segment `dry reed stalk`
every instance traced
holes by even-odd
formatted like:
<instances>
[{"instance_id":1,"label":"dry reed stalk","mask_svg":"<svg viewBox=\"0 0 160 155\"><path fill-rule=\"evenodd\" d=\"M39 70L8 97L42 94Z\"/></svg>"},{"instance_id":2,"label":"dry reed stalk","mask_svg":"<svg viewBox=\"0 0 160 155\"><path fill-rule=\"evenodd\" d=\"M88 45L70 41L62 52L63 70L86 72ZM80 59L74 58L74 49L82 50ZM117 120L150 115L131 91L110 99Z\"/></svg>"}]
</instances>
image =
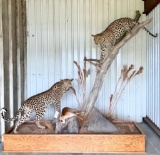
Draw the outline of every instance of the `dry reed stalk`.
<instances>
[{"instance_id":1,"label":"dry reed stalk","mask_svg":"<svg viewBox=\"0 0 160 155\"><path fill-rule=\"evenodd\" d=\"M113 101L112 103L113 98L113 94L111 94L110 99L109 112L113 111L112 110L113 105L112 107L112 105ZM108 115L110 116L110 112Z\"/></svg>"},{"instance_id":2,"label":"dry reed stalk","mask_svg":"<svg viewBox=\"0 0 160 155\"><path fill-rule=\"evenodd\" d=\"M82 99L81 104L78 98L77 99L78 104L79 102L82 108L85 104L86 102L86 78L90 73L89 69L87 72L86 67L86 57L84 57L84 66L83 71L81 68L79 64L75 61L74 62L75 66L76 65L78 69L78 79L76 80L78 83L81 89L81 93L79 94L83 94L81 96Z\"/></svg>"},{"instance_id":3,"label":"dry reed stalk","mask_svg":"<svg viewBox=\"0 0 160 155\"><path fill-rule=\"evenodd\" d=\"M144 68L142 67L144 66L141 66L136 74L137 75L142 73Z\"/></svg>"},{"instance_id":4,"label":"dry reed stalk","mask_svg":"<svg viewBox=\"0 0 160 155\"><path fill-rule=\"evenodd\" d=\"M134 69L134 65L130 65L129 69L126 65L124 65L119 78L116 84L116 85L115 89L114 94L111 94L109 107L109 111L107 115L107 117L113 117L113 113L121 96L125 89L128 84L131 80L132 79L137 75L141 74L143 71L143 67L141 66L138 71L134 70L132 69ZM119 89L118 87L119 85Z\"/></svg>"},{"instance_id":5,"label":"dry reed stalk","mask_svg":"<svg viewBox=\"0 0 160 155\"><path fill-rule=\"evenodd\" d=\"M97 72L97 73L94 84L89 95L85 105L83 109L84 112L85 110L85 118L87 119L89 115L95 104L101 89L105 78L105 76L111 64L116 57L119 52L119 49L124 46L127 42L128 41L134 36L146 25L152 21L152 18L151 18L137 25L132 29L130 33L126 33L128 34L121 40L112 48L110 50L108 53L107 57L105 58L104 62L101 67L99 72ZM83 124L85 123L84 121Z\"/></svg>"},{"instance_id":6,"label":"dry reed stalk","mask_svg":"<svg viewBox=\"0 0 160 155\"><path fill-rule=\"evenodd\" d=\"M76 98L76 100L80 106L80 103L77 96L76 91L72 86L71 88Z\"/></svg>"},{"instance_id":7,"label":"dry reed stalk","mask_svg":"<svg viewBox=\"0 0 160 155\"><path fill-rule=\"evenodd\" d=\"M127 65L124 65L122 71L121 69L121 73L117 83L116 86L114 93L112 99L113 97L112 102L111 104L110 102L109 110L110 108L108 116L110 116L112 112L112 110L113 112L115 108L118 100L119 100L119 92L121 92L121 88L122 89L125 82L128 77L129 70L130 71L133 67L133 65L130 66L128 70L128 68ZM119 85L119 90L117 90L117 89Z\"/></svg>"},{"instance_id":8,"label":"dry reed stalk","mask_svg":"<svg viewBox=\"0 0 160 155\"><path fill-rule=\"evenodd\" d=\"M87 103L86 102L86 78L88 75L86 74L88 74L86 70L86 60L85 62L86 58L85 56L84 59L84 63L83 76L84 81L83 86L83 104Z\"/></svg>"}]
</instances>

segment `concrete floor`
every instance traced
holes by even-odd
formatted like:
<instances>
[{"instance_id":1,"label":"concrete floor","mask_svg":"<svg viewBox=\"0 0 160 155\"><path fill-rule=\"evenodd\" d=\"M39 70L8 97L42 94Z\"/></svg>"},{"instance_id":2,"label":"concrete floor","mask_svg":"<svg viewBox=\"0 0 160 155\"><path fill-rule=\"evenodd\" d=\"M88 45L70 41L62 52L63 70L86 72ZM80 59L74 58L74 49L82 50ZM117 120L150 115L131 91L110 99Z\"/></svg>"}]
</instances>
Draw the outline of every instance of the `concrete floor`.
<instances>
[{"instance_id":1,"label":"concrete floor","mask_svg":"<svg viewBox=\"0 0 160 155\"><path fill-rule=\"evenodd\" d=\"M146 155L160 155L160 138L148 125L144 123L140 123L139 126L142 129L146 135ZM1 142L0 147L0 155L17 155L17 153L4 153L2 152L3 148L3 144ZM54 153L18 153L18 155L28 155L32 154L37 155L35 154L39 155L44 155L42 154L50 155ZM55 154L60 155L72 155L72 153L62 154L55 153ZM81 155L84 153L75 153L75 155ZM98 155L98 153L96 154L85 154L88 155ZM111 155L113 154L107 153L105 154L107 155ZM132 154L127 153L129 154L124 154L127 155L132 155ZM139 154L135 154L133 155L138 155ZM115 153L114 155L116 155ZM121 155L123 155L122 153Z\"/></svg>"}]
</instances>

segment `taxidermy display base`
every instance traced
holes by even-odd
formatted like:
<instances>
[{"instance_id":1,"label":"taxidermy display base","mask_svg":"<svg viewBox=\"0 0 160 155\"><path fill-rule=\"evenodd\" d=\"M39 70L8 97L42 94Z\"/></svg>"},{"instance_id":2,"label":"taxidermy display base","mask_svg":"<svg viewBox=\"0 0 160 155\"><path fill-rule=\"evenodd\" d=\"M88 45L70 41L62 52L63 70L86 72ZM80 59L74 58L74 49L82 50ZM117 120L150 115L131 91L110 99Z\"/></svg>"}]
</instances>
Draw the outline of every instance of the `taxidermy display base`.
<instances>
[{"instance_id":1,"label":"taxidermy display base","mask_svg":"<svg viewBox=\"0 0 160 155\"><path fill-rule=\"evenodd\" d=\"M11 128L3 135L4 139L4 152L43 152L66 153L145 153L145 136L136 124L132 122L116 122L115 124L120 132L116 134L108 133L110 134L89 134L91 133L83 134L55 134L53 125L52 125L51 121L42 121L40 122L48 128L44 129L38 129L34 123L28 122L21 125L18 130L19 134L13 134L13 127Z\"/></svg>"}]
</instances>

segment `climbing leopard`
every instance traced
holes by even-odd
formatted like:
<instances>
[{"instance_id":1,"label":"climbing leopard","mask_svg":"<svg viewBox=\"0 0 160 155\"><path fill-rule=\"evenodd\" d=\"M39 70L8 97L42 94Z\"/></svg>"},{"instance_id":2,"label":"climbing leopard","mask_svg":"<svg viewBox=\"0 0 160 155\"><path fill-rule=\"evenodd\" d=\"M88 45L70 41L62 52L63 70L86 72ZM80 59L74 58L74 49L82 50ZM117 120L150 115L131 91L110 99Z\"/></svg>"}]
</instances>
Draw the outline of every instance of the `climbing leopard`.
<instances>
[{"instance_id":1,"label":"climbing leopard","mask_svg":"<svg viewBox=\"0 0 160 155\"><path fill-rule=\"evenodd\" d=\"M18 121L15 124L14 133L18 133L17 130L18 126L27 121L27 119L29 119L31 113L34 111L36 112L35 120L34 120L36 124L39 128L45 128L44 126L40 125L39 120L44 116L45 112L45 110L49 105L54 104L56 108L57 111L60 112L60 101L63 95L71 88L73 89L71 81L74 79L65 79L56 83L49 89L48 90L41 93L33 96L27 99L18 111L18 112L15 117L11 118L5 118L4 116L4 112L8 111L4 108L2 108L1 113L2 118L6 121L13 121L17 119L18 119ZM20 119L17 118L21 112L24 111L24 115L21 116Z\"/></svg>"},{"instance_id":2,"label":"climbing leopard","mask_svg":"<svg viewBox=\"0 0 160 155\"><path fill-rule=\"evenodd\" d=\"M106 56L106 48L110 49L111 48L115 45L117 40L121 38L124 34L131 31L131 30L134 26L139 24L140 23L134 20L135 19L127 18L120 18L111 23L104 31L98 34L94 35L93 34L95 44L100 44L101 49L100 64L103 64L104 60ZM157 37L157 33L156 35L154 35L148 30L144 27L143 29L149 33L149 35L154 36L152 37Z\"/></svg>"}]
</instances>

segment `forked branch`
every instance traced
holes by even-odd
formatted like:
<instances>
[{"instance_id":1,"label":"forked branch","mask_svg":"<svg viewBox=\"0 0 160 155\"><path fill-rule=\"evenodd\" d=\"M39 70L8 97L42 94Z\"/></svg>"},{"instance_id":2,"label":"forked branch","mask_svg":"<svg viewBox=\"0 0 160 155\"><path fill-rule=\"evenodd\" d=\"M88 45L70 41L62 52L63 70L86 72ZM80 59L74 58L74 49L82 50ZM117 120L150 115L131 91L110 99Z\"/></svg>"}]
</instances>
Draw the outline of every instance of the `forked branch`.
<instances>
[{"instance_id":1,"label":"forked branch","mask_svg":"<svg viewBox=\"0 0 160 155\"><path fill-rule=\"evenodd\" d=\"M138 25L137 25L132 29L130 33L129 33L124 37L122 41L121 41L113 48L109 51L109 53L101 67L100 71L97 74L94 85L91 91L85 106L84 106L82 110L85 111L85 115L86 119L87 117L94 106L100 91L101 87L102 87L105 76L106 73L109 67L119 52L119 49L126 44L126 42L138 33L140 29L141 29L146 25L152 21L152 18L143 22Z\"/></svg>"}]
</instances>

